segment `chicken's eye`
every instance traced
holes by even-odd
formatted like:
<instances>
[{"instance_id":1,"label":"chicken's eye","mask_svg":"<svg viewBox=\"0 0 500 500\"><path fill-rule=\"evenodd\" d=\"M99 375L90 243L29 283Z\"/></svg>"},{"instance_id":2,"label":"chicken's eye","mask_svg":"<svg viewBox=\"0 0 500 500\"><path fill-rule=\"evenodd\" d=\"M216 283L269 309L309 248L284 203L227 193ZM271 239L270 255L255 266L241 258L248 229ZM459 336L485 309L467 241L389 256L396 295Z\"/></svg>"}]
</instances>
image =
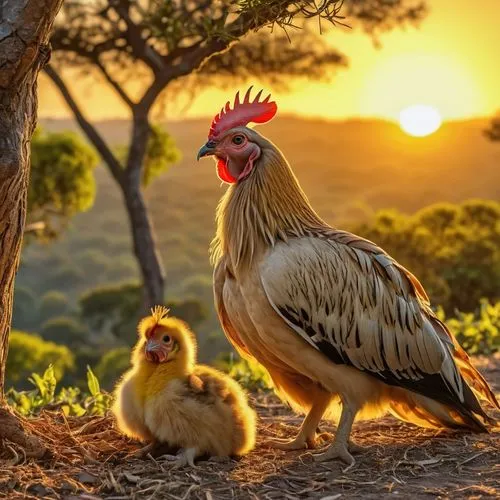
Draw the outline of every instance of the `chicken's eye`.
<instances>
[{"instance_id":1,"label":"chicken's eye","mask_svg":"<svg viewBox=\"0 0 500 500\"><path fill-rule=\"evenodd\" d=\"M232 138L232 142L236 145L241 145L244 141L244 136L242 135L237 135Z\"/></svg>"},{"instance_id":2,"label":"chicken's eye","mask_svg":"<svg viewBox=\"0 0 500 500\"><path fill-rule=\"evenodd\" d=\"M171 339L172 338L168 335L164 335L162 339L164 343L170 343Z\"/></svg>"}]
</instances>

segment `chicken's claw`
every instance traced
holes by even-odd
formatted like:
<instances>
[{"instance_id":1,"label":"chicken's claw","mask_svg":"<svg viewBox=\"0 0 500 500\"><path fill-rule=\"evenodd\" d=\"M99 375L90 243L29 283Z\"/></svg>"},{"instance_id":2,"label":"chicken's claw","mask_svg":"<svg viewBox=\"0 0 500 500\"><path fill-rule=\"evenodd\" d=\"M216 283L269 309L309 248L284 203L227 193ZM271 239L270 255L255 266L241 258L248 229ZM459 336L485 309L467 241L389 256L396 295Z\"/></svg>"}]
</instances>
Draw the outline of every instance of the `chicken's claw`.
<instances>
[{"instance_id":1,"label":"chicken's claw","mask_svg":"<svg viewBox=\"0 0 500 500\"><path fill-rule=\"evenodd\" d=\"M304 449L315 449L324 445L334 436L326 431L314 436L306 438L303 434L299 433L294 439L290 440L275 439L267 441L266 444L270 447L286 451L290 451Z\"/></svg>"},{"instance_id":2,"label":"chicken's claw","mask_svg":"<svg viewBox=\"0 0 500 500\"><path fill-rule=\"evenodd\" d=\"M314 461L321 462L330 461L338 458L339 459L348 464L348 468L343 469L343 472L346 472L354 466L356 462L353 456L349 452L346 445L343 443L335 442L323 453L318 454L314 455Z\"/></svg>"},{"instance_id":3,"label":"chicken's claw","mask_svg":"<svg viewBox=\"0 0 500 500\"><path fill-rule=\"evenodd\" d=\"M196 464L195 466L194 461L197 455L197 451L196 448L188 448L180 451L177 456L178 458L172 468L177 469L184 467L188 465L191 467L196 468Z\"/></svg>"},{"instance_id":4,"label":"chicken's claw","mask_svg":"<svg viewBox=\"0 0 500 500\"><path fill-rule=\"evenodd\" d=\"M277 449L285 451L291 451L296 450L307 449L308 445L305 439L301 436L297 436L297 437L291 440L273 439L266 442L266 444L268 447Z\"/></svg>"}]
</instances>

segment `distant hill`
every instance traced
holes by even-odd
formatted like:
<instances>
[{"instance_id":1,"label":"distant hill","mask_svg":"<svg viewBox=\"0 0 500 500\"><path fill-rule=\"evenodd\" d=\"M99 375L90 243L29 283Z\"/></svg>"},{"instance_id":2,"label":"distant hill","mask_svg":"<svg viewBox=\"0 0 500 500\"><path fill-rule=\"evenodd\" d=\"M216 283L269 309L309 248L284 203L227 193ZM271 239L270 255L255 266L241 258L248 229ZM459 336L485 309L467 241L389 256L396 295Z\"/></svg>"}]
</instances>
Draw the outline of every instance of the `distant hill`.
<instances>
[{"instance_id":1,"label":"distant hill","mask_svg":"<svg viewBox=\"0 0 500 500\"><path fill-rule=\"evenodd\" d=\"M482 134L488 123L482 120L446 123L434 136L422 139L407 137L395 124L379 121L361 121L329 122L284 116L259 129L282 149L316 210L331 224L344 226L370 216L374 210L391 207L410 212L439 201L459 202L469 198L500 199L500 144L491 144ZM194 156L206 139L209 119L168 123L167 128L175 138L184 155L183 160L154 183L146 192L168 277L168 295L179 297L194 295L203 300L211 307L211 270L208 259L208 246L214 232L214 213L216 205L225 188L216 178L214 164L207 160L197 163ZM93 209L75 218L70 229L60 241L48 246L32 244L24 252L18 283L41 294L48 290L59 289L74 299L84 290L109 282L127 280L138 276L131 250L128 226L120 195L106 170L100 166L96 172L98 183L98 195ZM125 121L108 121L97 125L112 145L125 144L130 130ZM42 120L42 126L50 131L79 130L73 121ZM217 328L213 314L206 327L208 334Z\"/></svg>"},{"instance_id":2,"label":"distant hill","mask_svg":"<svg viewBox=\"0 0 500 500\"><path fill-rule=\"evenodd\" d=\"M260 128L285 154L316 209L331 222L347 220L359 216L359 207L374 209L392 207L411 212L425 205L438 201L456 202L472 197L498 198L500 194L500 145L488 142L482 133L489 124L484 120L448 122L434 135L423 139L407 137L397 125L388 122L355 120L336 122L313 120L284 116ZM222 191L209 162L196 163L195 154L206 137L209 119L170 123L165 126L175 138L184 155L183 161L160 179L146 194L155 212L158 203L168 200L171 206L177 206L178 196L203 194L215 203ZM126 121L108 121L97 125L111 144L125 144L130 133ZM42 120L42 125L49 130L79 130L74 122L65 120ZM98 172L99 183L105 183L103 172ZM206 216L206 206L200 211ZM188 197L196 204L196 197Z\"/></svg>"}]
</instances>

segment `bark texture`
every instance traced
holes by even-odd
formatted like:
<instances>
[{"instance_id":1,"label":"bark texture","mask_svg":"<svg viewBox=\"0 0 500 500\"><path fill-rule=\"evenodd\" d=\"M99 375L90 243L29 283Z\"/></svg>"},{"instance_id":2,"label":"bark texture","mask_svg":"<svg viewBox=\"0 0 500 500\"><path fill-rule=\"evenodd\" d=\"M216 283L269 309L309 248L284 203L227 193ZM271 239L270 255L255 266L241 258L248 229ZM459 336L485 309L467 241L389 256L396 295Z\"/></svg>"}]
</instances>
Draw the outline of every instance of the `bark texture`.
<instances>
[{"instance_id":1,"label":"bark texture","mask_svg":"<svg viewBox=\"0 0 500 500\"><path fill-rule=\"evenodd\" d=\"M62 4L62 0L0 0L0 7L0 406L4 403L3 398L5 370L12 313L14 281L18 266L25 223L30 160L30 142L36 124L37 104L37 75L49 58L50 48L48 42L53 21ZM8 410L0 407L0 440L6 438L23 446L30 455L37 456L43 455L43 448L34 437L25 436L21 425Z\"/></svg>"}]
</instances>

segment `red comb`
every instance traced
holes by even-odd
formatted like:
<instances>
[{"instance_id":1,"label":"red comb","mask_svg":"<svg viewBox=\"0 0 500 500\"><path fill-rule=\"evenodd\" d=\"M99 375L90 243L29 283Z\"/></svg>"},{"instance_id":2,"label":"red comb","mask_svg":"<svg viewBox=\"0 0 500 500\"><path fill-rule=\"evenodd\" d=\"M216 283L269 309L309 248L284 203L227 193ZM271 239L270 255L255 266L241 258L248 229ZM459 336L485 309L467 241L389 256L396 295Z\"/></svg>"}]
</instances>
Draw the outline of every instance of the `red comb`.
<instances>
[{"instance_id":1,"label":"red comb","mask_svg":"<svg viewBox=\"0 0 500 500\"><path fill-rule=\"evenodd\" d=\"M265 123L271 120L275 115L277 111L277 104L273 101L269 101L271 96L269 94L263 101L259 101L263 90L258 92L254 100L250 102L250 95L252 86L246 92L243 102L239 101L239 91L236 95L232 110L228 101L220 113L215 116L212 122L208 137L210 140L214 139L220 134L235 127L244 126L251 122L256 123Z\"/></svg>"}]
</instances>

